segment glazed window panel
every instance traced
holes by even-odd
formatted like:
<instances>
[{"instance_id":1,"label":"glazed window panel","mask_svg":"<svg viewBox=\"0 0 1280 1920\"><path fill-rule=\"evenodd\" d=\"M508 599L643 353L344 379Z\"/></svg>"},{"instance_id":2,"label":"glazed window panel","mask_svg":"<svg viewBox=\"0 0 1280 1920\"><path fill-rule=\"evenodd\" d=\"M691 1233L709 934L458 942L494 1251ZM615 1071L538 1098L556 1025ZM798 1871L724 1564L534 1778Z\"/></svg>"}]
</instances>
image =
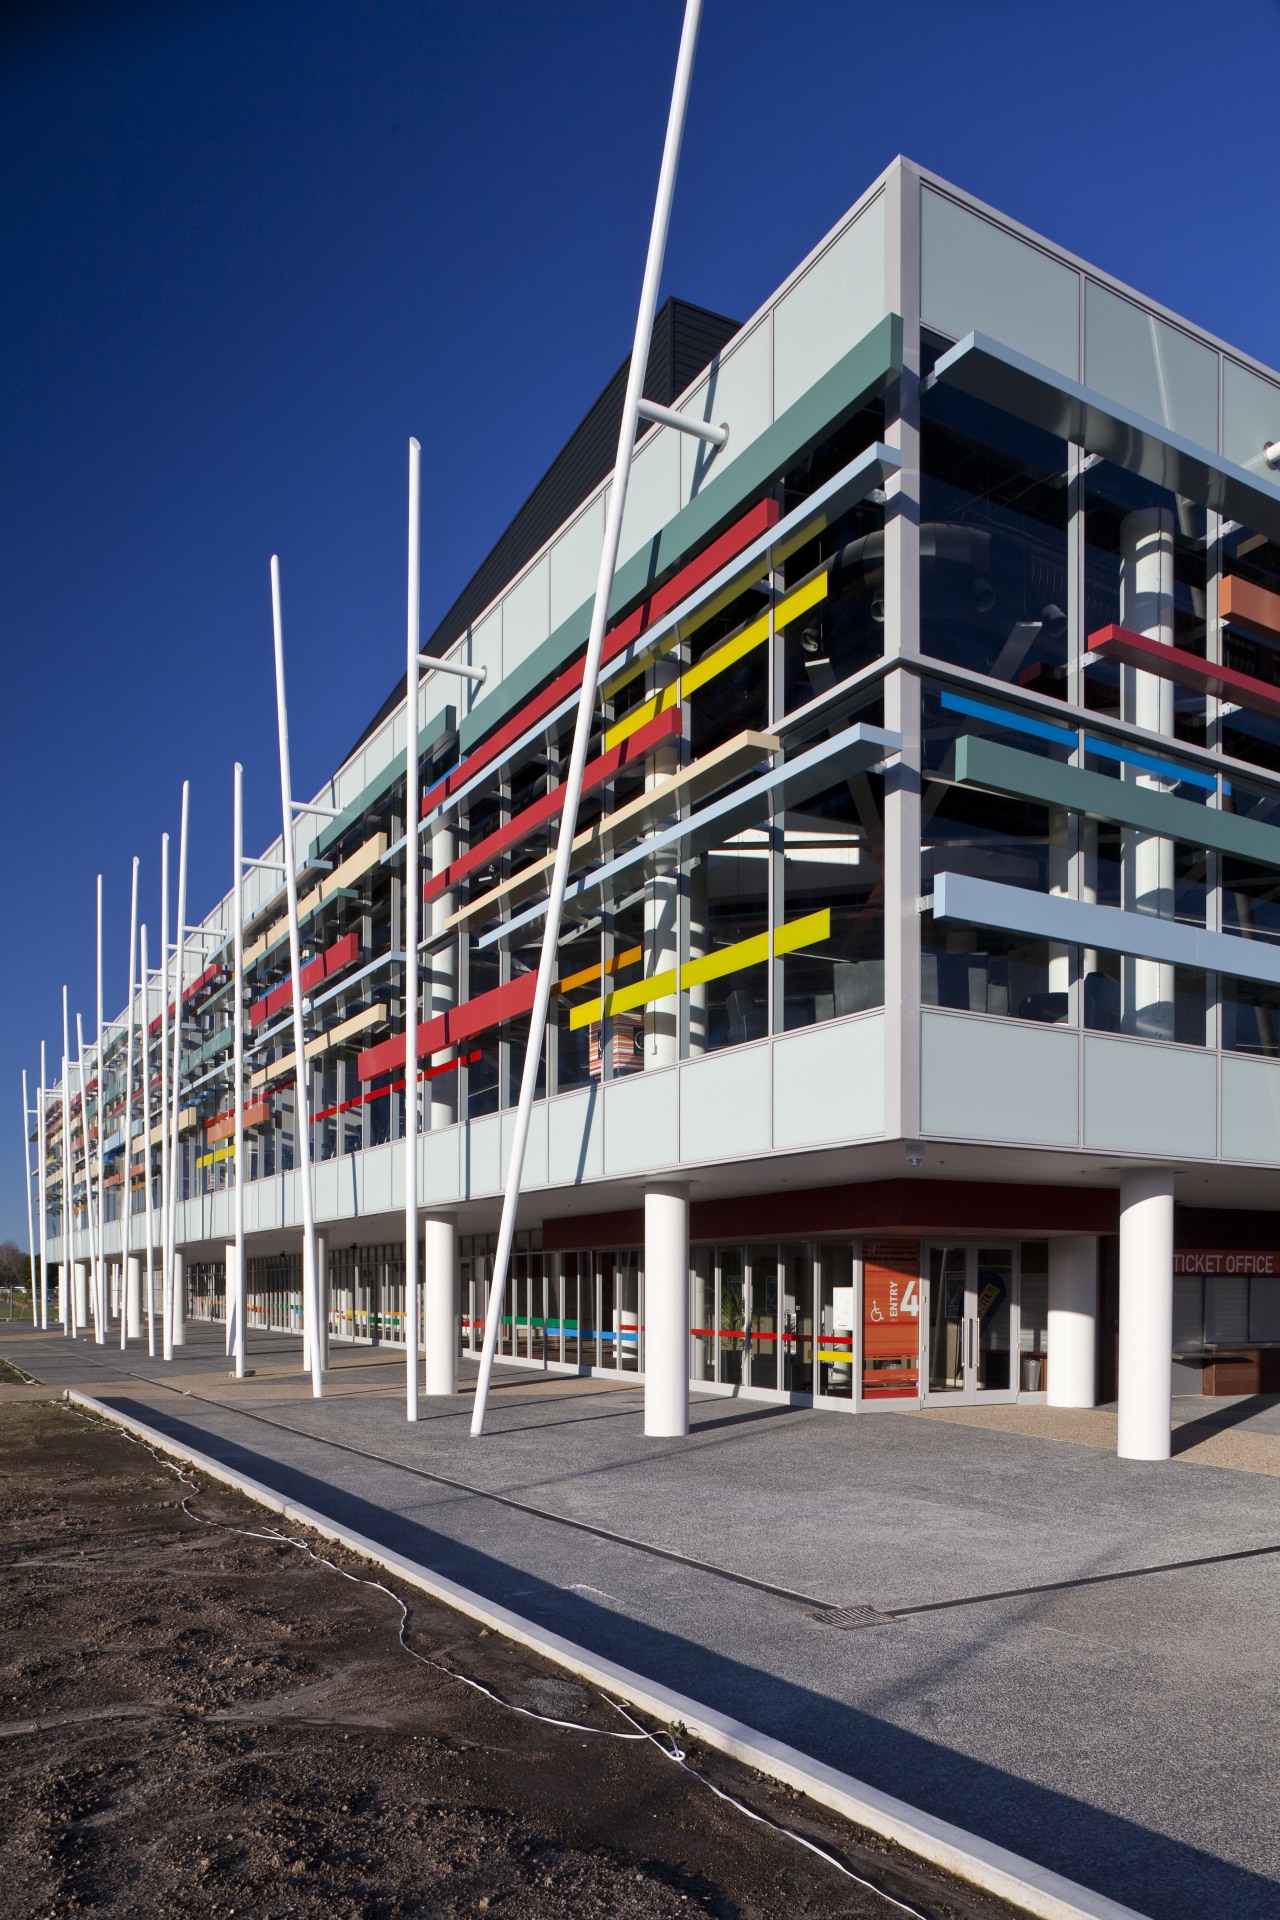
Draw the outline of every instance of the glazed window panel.
<instances>
[{"instance_id":1,"label":"glazed window panel","mask_svg":"<svg viewBox=\"0 0 1280 1920\"><path fill-rule=\"evenodd\" d=\"M924 398L921 429L920 630L922 651L1000 680L1065 699L1068 655L1067 444L953 391L935 387Z\"/></svg>"},{"instance_id":2,"label":"glazed window panel","mask_svg":"<svg viewBox=\"0 0 1280 1920\"><path fill-rule=\"evenodd\" d=\"M1212 977L1197 969L1171 965L1137 956L1085 950L1082 986L1083 1023L1087 1029L1169 1041L1182 1045L1205 1046L1208 1038L1208 1021L1212 1006Z\"/></svg>"},{"instance_id":3,"label":"glazed window panel","mask_svg":"<svg viewBox=\"0 0 1280 1920\"><path fill-rule=\"evenodd\" d=\"M784 601L811 581L823 591L803 613L779 626L784 713L800 708L882 656L885 618L884 511L880 504L864 501L790 558L781 572L780 598Z\"/></svg>"},{"instance_id":4,"label":"glazed window panel","mask_svg":"<svg viewBox=\"0 0 1280 1920\"><path fill-rule=\"evenodd\" d=\"M1069 878L1067 816L1063 811L930 779L925 785L922 803L922 892L930 893L939 873L956 872L1041 892L1066 892ZM934 919L928 912L921 917L921 997L926 1004L1058 1024L1070 1018L1070 986L1076 970L1073 948L1014 933Z\"/></svg>"},{"instance_id":5,"label":"glazed window panel","mask_svg":"<svg viewBox=\"0 0 1280 1920\"><path fill-rule=\"evenodd\" d=\"M688 864L686 879L688 900L685 960L681 978L686 1002L686 1050L689 1057L764 1037L768 1030L769 829L752 827Z\"/></svg>"},{"instance_id":6,"label":"glazed window panel","mask_svg":"<svg viewBox=\"0 0 1280 1920\"><path fill-rule=\"evenodd\" d=\"M1205 509L1106 462L1090 467L1084 485L1085 563L1085 636L1113 623L1162 641L1203 658L1206 652L1208 567ZM1093 710L1114 714L1133 724L1203 745L1205 740L1206 702L1203 693L1091 656L1086 652L1084 703Z\"/></svg>"},{"instance_id":7,"label":"glazed window panel","mask_svg":"<svg viewBox=\"0 0 1280 1920\"><path fill-rule=\"evenodd\" d=\"M791 1030L884 1004L884 781L881 775L861 774L819 795L801 811L792 810L783 818L783 909L775 936L775 950L782 944L782 1029ZM793 948L789 942L807 926L809 930Z\"/></svg>"}]
</instances>

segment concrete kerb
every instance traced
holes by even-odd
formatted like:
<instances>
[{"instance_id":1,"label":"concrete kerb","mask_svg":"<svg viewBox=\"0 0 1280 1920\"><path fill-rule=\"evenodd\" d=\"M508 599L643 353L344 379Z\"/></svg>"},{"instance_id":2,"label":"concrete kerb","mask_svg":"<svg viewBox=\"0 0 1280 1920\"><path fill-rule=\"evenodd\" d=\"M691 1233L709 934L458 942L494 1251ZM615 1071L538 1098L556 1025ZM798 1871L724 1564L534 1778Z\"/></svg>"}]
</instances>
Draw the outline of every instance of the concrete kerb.
<instances>
[{"instance_id":1,"label":"concrete kerb","mask_svg":"<svg viewBox=\"0 0 1280 1920\"><path fill-rule=\"evenodd\" d=\"M67 1388L65 1400L119 1426L234 1489L260 1505L340 1545L450 1607L666 1725L680 1724L702 1743L792 1787L823 1806L923 1860L1041 1920L1147 1920L1142 1914L803 1754L788 1745L589 1651L354 1531L340 1527L314 1509L286 1499L259 1482L80 1391Z\"/></svg>"}]
</instances>

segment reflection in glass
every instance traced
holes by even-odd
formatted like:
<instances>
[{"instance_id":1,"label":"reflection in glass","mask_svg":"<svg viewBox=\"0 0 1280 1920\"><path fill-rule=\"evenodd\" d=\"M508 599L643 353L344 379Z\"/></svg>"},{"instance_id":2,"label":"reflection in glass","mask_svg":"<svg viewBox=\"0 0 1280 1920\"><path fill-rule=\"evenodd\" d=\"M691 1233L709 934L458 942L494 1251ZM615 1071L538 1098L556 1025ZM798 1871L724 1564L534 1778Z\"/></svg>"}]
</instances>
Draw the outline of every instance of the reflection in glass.
<instances>
[{"instance_id":1,"label":"reflection in glass","mask_svg":"<svg viewBox=\"0 0 1280 1920\"><path fill-rule=\"evenodd\" d=\"M962 1390L965 1383L965 1311L967 1254L963 1247L935 1248L930 1249L929 1352L929 1392L944 1393Z\"/></svg>"},{"instance_id":2,"label":"reflection in glass","mask_svg":"<svg viewBox=\"0 0 1280 1920\"><path fill-rule=\"evenodd\" d=\"M820 1248L820 1292L818 1346L818 1377L820 1394L846 1400L852 1398L854 1378L854 1318L855 1306L854 1261L851 1247L837 1243Z\"/></svg>"},{"instance_id":3,"label":"reflection in glass","mask_svg":"<svg viewBox=\"0 0 1280 1920\"><path fill-rule=\"evenodd\" d=\"M1063 699L1067 693L1067 452L1065 443L954 391L939 386L924 396L921 430L921 650L989 676Z\"/></svg>"}]
</instances>

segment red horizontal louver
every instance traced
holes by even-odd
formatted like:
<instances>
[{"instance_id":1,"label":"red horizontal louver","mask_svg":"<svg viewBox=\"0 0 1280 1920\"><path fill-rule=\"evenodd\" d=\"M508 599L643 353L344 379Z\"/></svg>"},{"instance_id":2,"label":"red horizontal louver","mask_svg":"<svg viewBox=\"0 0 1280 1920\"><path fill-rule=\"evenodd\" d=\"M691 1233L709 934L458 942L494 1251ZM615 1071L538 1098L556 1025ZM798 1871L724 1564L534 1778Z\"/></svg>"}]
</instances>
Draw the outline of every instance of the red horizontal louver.
<instances>
[{"instance_id":1,"label":"red horizontal louver","mask_svg":"<svg viewBox=\"0 0 1280 1920\"><path fill-rule=\"evenodd\" d=\"M537 974L531 971L420 1025L418 1029L418 1054L422 1059L532 1008ZM360 1079L365 1082L405 1064L406 1050L405 1035L401 1032L360 1054L357 1065Z\"/></svg>"},{"instance_id":2,"label":"red horizontal louver","mask_svg":"<svg viewBox=\"0 0 1280 1920\"><path fill-rule=\"evenodd\" d=\"M529 837L536 827L560 815L563 805L564 788L562 784L521 811L511 822L495 831L437 875L428 877L424 885L423 900L429 902L502 852ZM682 725L682 710L674 708L662 714L585 767L582 790L585 795L615 775L624 766L642 759L663 743L679 737Z\"/></svg>"},{"instance_id":3,"label":"red horizontal louver","mask_svg":"<svg viewBox=\"0 0 1280 1920\"><path fill-rule=\"evenodd\" d=\"M774 498L759 503L607 633L601 657L604 666L762 534L778 523L781 508ZM456 791L582 684L585 662L579 659L521 707L518 713L500 727L427 793L422 803L423 815Z\"/></svg>"},{"instance_id":4,"label":"red horizontal louver","mask_svg":"<svg viewBox=\"0 0 1280 1920\"><path fill-rule=\"evenodd\" d=\"M352 930L301 969L302 990L308 992L359 958L359 935ZM249 1014L250 1026L257 1026L292 1003L292 982L289 978L253 1004Z\"/></svg>"}]
</instances>

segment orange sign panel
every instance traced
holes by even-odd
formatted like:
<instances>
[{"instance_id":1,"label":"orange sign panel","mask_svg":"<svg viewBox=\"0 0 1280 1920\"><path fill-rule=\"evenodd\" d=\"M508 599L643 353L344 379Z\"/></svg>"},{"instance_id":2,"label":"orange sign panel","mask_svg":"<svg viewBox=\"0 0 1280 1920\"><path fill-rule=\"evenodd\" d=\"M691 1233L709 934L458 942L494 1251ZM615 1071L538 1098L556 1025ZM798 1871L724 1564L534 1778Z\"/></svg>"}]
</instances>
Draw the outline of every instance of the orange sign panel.
<instances>
[{"instance_id":1,"label":"orange sign panel","mask_svg":"<svg viewBox=\"0 0 1280 1920\"><path fill-rule=\"evenodd\" d=\"M914 1396L918 1388L919 1316L920 1310L919 1243L915 1241L868 1241L863 1248L863 1396L890 1397Z\"/></svg>"}]
</instances>

